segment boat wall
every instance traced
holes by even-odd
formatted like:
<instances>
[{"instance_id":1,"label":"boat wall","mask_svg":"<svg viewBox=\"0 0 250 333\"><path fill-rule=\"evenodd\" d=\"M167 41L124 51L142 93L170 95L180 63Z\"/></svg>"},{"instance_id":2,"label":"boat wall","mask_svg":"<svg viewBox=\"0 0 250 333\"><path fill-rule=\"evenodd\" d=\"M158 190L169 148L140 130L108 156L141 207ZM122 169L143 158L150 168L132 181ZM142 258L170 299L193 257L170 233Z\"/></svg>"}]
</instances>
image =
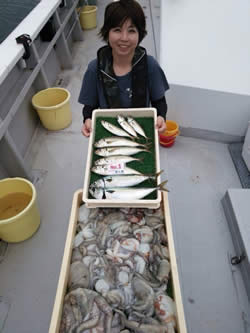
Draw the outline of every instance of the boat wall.
<instances>
[{"instance_id":1,"label":"boat wall","mask_svg":"<svg viewBox=\"0 0 250 333\"><path fill-rule=\"evenodd\" d=\"M243 141L244 136L246 132L248 121L250 118L250 98L249 96L198 88L174 84L172 84L170 90L167 94L167 99L169 108L168 113L168 119L174 119L180 126L181 135L199 138L226 143Z\"/></svg>"},{"instance_id":2,"label":"boat wall","mask_svg":"<svg viewBox=\"0 0 250 333\"><path fill-rule=\"evenodd\" d=\"M191 0L187 2L174 2L170 0L161 0L161 16L160 61L169 81L171 90L166 94L169 107L168 115L169 119L177 120L181 127L183 135L202 136L209 139L215 137L222 141L241 141L246 132L248 121L250 117L250 68L249 64L250 48L249 38L250 30L249 16L250 6L250 1L236 2L232 0L222 0L218 2L203 0L199 1Z\"/></svg>"},{"instance_id":3,"label":"boat wall","mask_svg":"<svg viewBox=\"0 0 250 333\"><path fill-rule=\"evenodd\" d=\"M39 123L39 119L36 112L33 108L31 102L32 97L36 92L49 87L55 86L57 81L58 75L62 69L70 69L72 66L72 48L74 40L82 40L82 31L76 9L78 1L70 0L66 2L66 6L60 7L61 1L55 0L50 1L44 9L46 0L41 3L40 11L38 5L16 29L0 46L1 54L4 54L3 64L0 68L0 101L1 105L0 112L0 179L11 176L18 176L27 178L32 180L32 175L31 168L25 158L35 132ZM12 41L21 31L29 35L29 25L26 21L32 21L32 27L30 23L30 34L32 41L30 45L30 56L27 60L23 60L24 50L23 45L19 45ZM52 32L51 36L45 36L46 41L41 36L41 30L47 24L52 24ZM38 25L34 31L32 29L35 21ZM7 57L9 52L9 64ZM28 16L33 16L32 20ZM46 14L42 15L45 10Z\"/></svg>"}]
</instances>

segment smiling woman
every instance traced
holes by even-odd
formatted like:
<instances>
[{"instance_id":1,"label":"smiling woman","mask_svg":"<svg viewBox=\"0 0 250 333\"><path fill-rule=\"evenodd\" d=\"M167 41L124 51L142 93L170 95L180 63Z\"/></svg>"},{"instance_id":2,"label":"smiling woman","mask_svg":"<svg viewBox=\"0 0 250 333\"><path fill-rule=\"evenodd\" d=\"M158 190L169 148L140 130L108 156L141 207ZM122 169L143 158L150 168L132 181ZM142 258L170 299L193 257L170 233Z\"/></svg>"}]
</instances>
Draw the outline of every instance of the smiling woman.
<instances>
[{"instance_id":1,"label":"smiling woman","mask_svg":"<svg viewBox=\"0 0 250 333\"><path fill-rule=\"evenodd\" d=\"M146 27L146 19L142 8L138 2L134 0L121 0L112 2L105 8L104 24L100 31L99 36L108 44L97 51L97 58L91 61L84 76L79 98L79 102L84 105L83 111L84 123L82 127L82 134L88 137L91 131L91 119L93 110L99 108L103 109L112 108L139 108L148 107L151 105L157 109L157 123L158 131L161 132L165 130L165 119L167 110L167 106L165 98L165 91L169 89L168 83L164 73L155 59L151 56L147 54L146 49L138 45L147 34Z\"/></svg>"},{"instance_id":2,"label":"smiling woman","mask_svg":"<svg viewBox=\"0 0 250 333\"><path fill-rule=\"evenodd\" d=\"M109 44L112 49L113 61L113 67L115 75L120 76L124 75L130 72L132 68L132 59L139 40L139 34L137 29L132 23L131 19L127 19L121 27L112 28L109 32Z\"/></svg>"}]
</instances>

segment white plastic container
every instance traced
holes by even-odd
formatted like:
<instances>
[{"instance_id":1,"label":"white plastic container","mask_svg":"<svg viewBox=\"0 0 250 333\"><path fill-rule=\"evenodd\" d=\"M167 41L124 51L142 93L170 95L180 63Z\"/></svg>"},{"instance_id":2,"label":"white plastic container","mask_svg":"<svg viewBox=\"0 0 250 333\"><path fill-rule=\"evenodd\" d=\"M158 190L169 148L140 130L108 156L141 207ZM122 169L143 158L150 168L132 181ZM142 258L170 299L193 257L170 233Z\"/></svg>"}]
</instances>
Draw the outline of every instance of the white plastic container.
<instances>
[{"instance_id":1,"label":"white plastic container","mask_svg":"<svg viewBox=\"0 0 250 333\"><path fill-rule=\"evenodd\" d=\"M161 198L161 194L158 189L157 192L156 199L150 199L130 200L126 201L122 200L111 200L103 199L99 200L90 198L89 190L90 182L91 171L94 140L95 140L96 121L97 117L114 118L119 115L123 115L124 117L131 116L136 120L136 118L143 118L147 117L153 119L155 126L157 119L157 113L155 108L131 108L129 109L98 109L93 111L92 122L92 131L89 140L88 153L85 173L85 177L83 189L83 200L88 208L103 207L133 207L150 208L155 209L160 206ZM154 133L155 155L155 166L156 172L160 172L159 148L159 144L158 133L156 129ZM157 178L157 183L160 184L160 177ZM118 128L120 126L117 124Z\"/></svg>"}]
</instances>

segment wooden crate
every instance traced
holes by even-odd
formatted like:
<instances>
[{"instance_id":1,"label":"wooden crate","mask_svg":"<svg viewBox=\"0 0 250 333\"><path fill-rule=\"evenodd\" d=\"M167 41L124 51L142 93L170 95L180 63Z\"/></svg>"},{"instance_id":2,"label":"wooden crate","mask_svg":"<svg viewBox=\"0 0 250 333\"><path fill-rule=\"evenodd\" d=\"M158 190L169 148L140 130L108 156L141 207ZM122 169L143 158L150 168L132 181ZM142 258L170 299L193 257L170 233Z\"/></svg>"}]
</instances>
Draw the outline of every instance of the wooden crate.
<instances>
[{"instance_id":1,"label":"wooden crate","mask_svg":"<svg viewBox=\"0 0 250 333\"><path fill-rule=\"evenodd\" d=\"M89 140L88 153L85 172L85 176L83 190L83 200L88 208L103 207L133 207L150 208L154 209L159 208L161 200L161 194L158 190L156 199L125 200L114 200L102 199L100 200L89 198L89 190L91 170L92 161L92 157L94 149L95 132L96 118L101 117L113 118L119 115L128 116L137 117L148 118L152 118L156 126L157 118L157 113L155 108L138 108L134 109L99 109L93 111L92 122L92 131ZM155 148L155 164L156 172L160 172L159 143L158 133L155 129L154 136ZM160 183L160 177L157 178L158 184ZM114 136L111 133L110 136ZM119 127L119 124L116 125Z\"/></svg>"},{"instance_id":2,"label":"wooden crate","mask_svg":"<svg viewBox=\"0 0 250 333\"><path fill-rule=\"evenodd\" d=\"M82 203L82 190L78 190L74 194L70 218L68 230L62 262L54 305L50 324L49 333L58 333L59 331L63 307L64 297L66 292L70 266L73 243L75 235L79 208ZM171 272L175 302L177 311L177 333L187 333L186 325L183 306L177 264L174 243L172 227L167 193L163 193L162 197L164 208L165 222L168 240L168 246L170 257Z\"/></svg>"}]
</instances>

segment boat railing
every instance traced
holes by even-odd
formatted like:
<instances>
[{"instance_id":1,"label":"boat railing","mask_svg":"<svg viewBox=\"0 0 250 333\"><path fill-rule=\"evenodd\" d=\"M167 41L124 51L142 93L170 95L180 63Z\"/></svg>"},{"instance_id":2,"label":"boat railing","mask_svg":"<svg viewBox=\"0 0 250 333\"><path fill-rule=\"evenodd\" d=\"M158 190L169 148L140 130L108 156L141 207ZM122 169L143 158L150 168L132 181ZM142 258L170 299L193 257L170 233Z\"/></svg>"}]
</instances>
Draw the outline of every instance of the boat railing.
<instances>
[{"instance_id":1,"label":"boat railing","mask_svg":"<svg viewBox=\"0 0 250 333\"><path fill-rule=\"evenodd\" d=\"M24 159L22 150L18 146L17 139L13 138L13 130L10 132L10 127L21 105L28 94L50 87L55 81L55 74L52 78L51 70L48 70L48 59L51 55L52 51L56 53L56 57L59 61L59 65L60 69L67 69L72 68L71 44L69 39L76 40L82 40L82 32L77 11L78 0L67 0L64 4L59 0L42 0L7 38L0 46L1 59L0 68L0 101L1 105L0 118L0 144L5 145L8 152L13 157L18 168L18 174L31 179L30 173ZM52 20L53 24L54 33L48 41L43 41L40 36L42 28ZM25 54L26 50L22 44L17 44L16 38L24 33L30 36L29 50L30 56L26 59ZM5 169L9 167L5 165Z\"/></svg>"}]
</instances>

